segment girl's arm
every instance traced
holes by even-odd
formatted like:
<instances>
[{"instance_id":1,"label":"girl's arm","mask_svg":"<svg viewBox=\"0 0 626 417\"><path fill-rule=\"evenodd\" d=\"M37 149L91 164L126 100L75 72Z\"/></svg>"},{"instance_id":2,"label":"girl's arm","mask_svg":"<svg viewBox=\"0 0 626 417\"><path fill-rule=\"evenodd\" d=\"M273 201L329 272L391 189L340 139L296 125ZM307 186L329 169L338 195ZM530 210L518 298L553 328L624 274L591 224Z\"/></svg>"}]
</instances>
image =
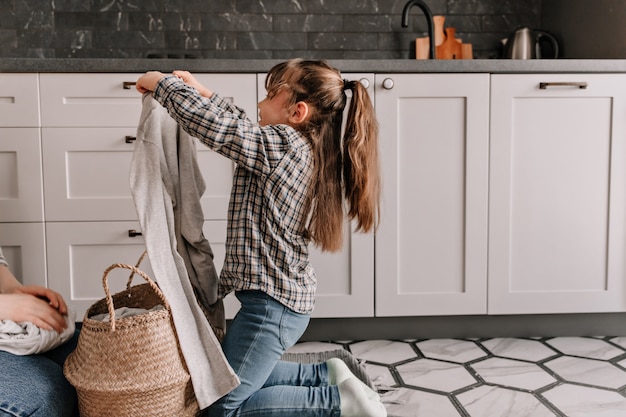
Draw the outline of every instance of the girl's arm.
<instances>
[{"instance_id":1,"label":"girl's arm","mask_svg":"<svg viewBox=\"0 0 626 417\"><path fill-rule=\"evenodd\" d=\"M177 70L173 72L173 75L180 79L186 84L196 89L201 96L212 100L221 108L236 115L242 119L247 119L247 116L244 110L218 96L212 91L201 83L188 71ZM157 87L158 82L167 75L160 72L153 71L155 72L148 72L139 78L136 85L136 89L142 93L149 92L153 92Z\"/></svg>"},{"instance_id":2,"label":"girl's arm","mask_svg":"<svg viewBox=\"0 0 626 417\"><path fill-rule=\"evenodd\" d=\"M154 98L165 107L169 113L184 130L202 142L208 147L232 160L239 166L259 175L267 174L282 158L290 148L290 141L300 137L295 130L284 125L262 127L246 118L244 112L220 98L217 94L213 94L211 99L203 98L195 88L190 87L179 78L158 73L149 72L138 79L137 88L139 92L154 91Z\"/></svg>"}]
</instances>

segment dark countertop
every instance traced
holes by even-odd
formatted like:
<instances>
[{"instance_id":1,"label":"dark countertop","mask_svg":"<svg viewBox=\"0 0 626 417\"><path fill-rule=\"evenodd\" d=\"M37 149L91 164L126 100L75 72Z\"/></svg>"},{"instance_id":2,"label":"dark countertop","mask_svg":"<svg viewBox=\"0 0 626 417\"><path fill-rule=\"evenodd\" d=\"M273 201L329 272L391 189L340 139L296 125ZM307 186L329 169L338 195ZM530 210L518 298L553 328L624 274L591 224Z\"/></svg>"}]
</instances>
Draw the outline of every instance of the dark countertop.
<instances>
[{"instance_id":1,"label":"dark countertop","mask_svg":"<svg viewBox=\"0 0 626 417\"><path fill-rule=\"evenodd\" d=\"M345 72L398 73L608 73L626 73L626 60L564 60L499 60L329 60L330 64ZM254 60L168 59L93 59L71 58L64 59L56 58L42 59L20 58L0 58L0 73L140 73L150 70L169 72L179 68L193 72L218 73L223 72L250 73L265 72L281 60Z\"/></svg>"}]
</instances>

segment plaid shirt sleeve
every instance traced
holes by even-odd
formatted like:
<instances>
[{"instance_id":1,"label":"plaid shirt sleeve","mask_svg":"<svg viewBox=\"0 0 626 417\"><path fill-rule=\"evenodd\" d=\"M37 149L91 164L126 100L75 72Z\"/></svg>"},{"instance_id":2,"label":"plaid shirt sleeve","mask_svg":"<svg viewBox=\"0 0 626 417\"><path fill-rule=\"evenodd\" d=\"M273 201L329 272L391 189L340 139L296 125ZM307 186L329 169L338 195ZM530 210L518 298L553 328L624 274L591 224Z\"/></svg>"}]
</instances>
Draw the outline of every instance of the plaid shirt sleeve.
<instances>
[{"instance_id":1,"label":"plaid shirt sleeve","mask_svg":"<svg viewBox=\"0 0 626 417\"><path fill-rule=\"evenodd\" d=\"M216 95L209 99L201 97L198 92L175 77L166 77L158 83L154 96L186 131L210 148L235 162L236 166L229 204L225 261L220 277L219 296L238 290L261 290L296 312L308 314L313 310L316 285L316 275L310 263L308 249L309 239L306 229L309 206L309 189L312 180L313 166L310 144L298 131L286 125L261 126L247 119L244 111Z\"/></svg>"},{"instance_id":2,"label":"plaid shirt sleeve","mask_svg":"<svg viewBox=\"0 0 626 417\"><path fill-rule=\"evenodd\" d=\"M155 98L168 109L169 114L191 135L197 138L210 148L235 162L238 165L258 175L266 175L280 160L288 149L288 145L284 140L284 134L276 131L280 126L263 128L249 120L243 110L227 102L216 94L210 99L202 98L196 91L174 76L168 76L159 82L155 91Z\"/></svg>"}]
</instances>

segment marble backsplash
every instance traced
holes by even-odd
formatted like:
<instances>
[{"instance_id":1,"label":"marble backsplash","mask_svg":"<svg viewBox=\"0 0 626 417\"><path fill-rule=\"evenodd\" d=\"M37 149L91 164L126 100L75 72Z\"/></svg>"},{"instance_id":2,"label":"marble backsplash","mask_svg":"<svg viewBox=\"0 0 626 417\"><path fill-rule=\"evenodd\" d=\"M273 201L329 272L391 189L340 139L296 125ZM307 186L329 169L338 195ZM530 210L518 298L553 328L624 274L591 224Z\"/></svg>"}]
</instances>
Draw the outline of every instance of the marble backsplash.
<instances>
[{"instance_id":1,"label":"marble backsplash","mask_svg":"<svg viewBox=\"0 0 626 417\"><path fill-rule=\"evenodd\" d=\"M426 22L419 8L412 8L409 28L401 28L401 12L407 0L90 0L0 0L0 58L117 58L172 57L221 59L282 59L297 56L312 58L341 59L395 59L414 58L414 38L426 35ZM541 0L426 0L434 15L446 16L446 26L457 28L457 37L472 44L475 58L497 58L501 55L500 40L519 26L539 27L541 22Z\"/></svg>"}]
</instances>

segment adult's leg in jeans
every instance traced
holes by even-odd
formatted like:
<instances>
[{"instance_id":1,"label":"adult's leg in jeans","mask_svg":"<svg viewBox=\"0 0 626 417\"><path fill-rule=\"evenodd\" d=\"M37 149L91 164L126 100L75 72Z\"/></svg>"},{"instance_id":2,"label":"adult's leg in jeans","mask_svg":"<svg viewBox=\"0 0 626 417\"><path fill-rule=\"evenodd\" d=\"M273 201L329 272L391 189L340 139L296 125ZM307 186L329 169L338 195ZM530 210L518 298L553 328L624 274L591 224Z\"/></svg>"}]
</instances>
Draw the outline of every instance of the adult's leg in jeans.
<instances>
[{"instance_id":1,"label":"adult's leg in jeans","mask_svg":"<svg viewBox=\"0 0 626 417\"><path fill-rule=\"evenodd\" d=\"M76 394L74 389L67 381L63 375L61 366L42 355L19 356L0 350L0 416L59 417L72 417L76 410Z\"/></svg>"},{"instance_id":2,"label":"adult's leg in jeans","mask_svg":"<svg viewBox=\"0 0 626 417\"><path fill-rule=\"evenodd\" d=\"M241 381L241 385L210 407L209 416L221 417L240 416L304 416L309 415L319 417L326 415L339 415L339 395L336 387L309 388L295 386L297 378L306 379L310 376L293 375L294 385L272 386L263 388L271 374L275 376L274 370L282 354L297 341L307 327L309 316L295 313L265 294L257 291L245 291L236 294L243 306L229 327L223 346L226 357ZM279 379L285 382L292 380L288 374L282 374ZM327 414L321 410L334 410Z\"/></svg>"}]
</instances>

